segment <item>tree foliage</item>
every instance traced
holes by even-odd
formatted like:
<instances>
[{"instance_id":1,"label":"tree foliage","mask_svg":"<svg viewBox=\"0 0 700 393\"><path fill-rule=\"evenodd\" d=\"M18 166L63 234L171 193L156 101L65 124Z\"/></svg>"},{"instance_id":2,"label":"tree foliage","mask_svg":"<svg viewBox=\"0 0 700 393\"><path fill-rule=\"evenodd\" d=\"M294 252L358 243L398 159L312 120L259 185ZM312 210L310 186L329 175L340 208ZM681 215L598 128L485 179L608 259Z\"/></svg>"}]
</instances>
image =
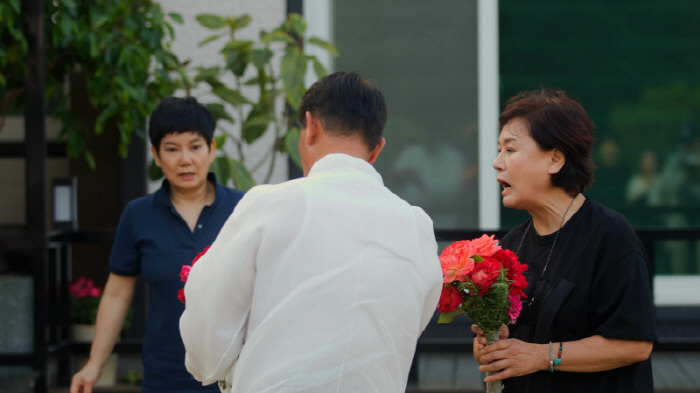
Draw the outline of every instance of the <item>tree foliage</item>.
<instances>
[{"instance_id":1,"label":"tree foliage","mask_svg":"<svg viewBox=\"0 0 700 393\"><path fill-rule=\"evenodd\" d=\"M166 14L157 2L149 0L46 0L44 11L46 74L46 95L50 110L63 123L59 139L66 144L67 154L72 157L83 155L94 169L94 160L85 146L85 134L90 133L103 134L107 129L119 133L119 154L125 158L134 131L142 134L147 117L161 99L172 94L180 84L178 74L184 72L178 58L170 51L170 43L174 38L173 22L182 23L181 15L172 13ZM21 108L27 74L27 43L22 31L21 0L4 0L0 5L0 90L3 121L10 103ZM70 86L66 82L76 73L84 79L88 98L99 113L94 124L86 124L80 109L69 107Z\"/></svg>"},{"instance_id":2,"label":"tree foliage","mask_svg":"<svg viewBox=\"0 0 700 393\"><path fill-rule=\"evenodd\" d=\"M218 120L218 129L222 132L217 137L217 146L222 147L229 141L234 145L235 158L228 154L222 149L212 168L223 182L231 178L237 188L246 190L255 185L251 172L264 170L264 182L269 181L274 168L277 152L287 153L300 166L300 160L297 146L300 131L297 122L298 109L305 91L304 80L309 63L319 79L327 74L327 70L316 57L305 53L306 44L316 45L337 57L337 49L330 43L315 37L306 37L306 22L300 14L290 14L287 19L271 31L260 31L258 41L240 40L236 37L240 30L248 27L252 20L249 15L225 17L211 14L201 14L196 19L202 25L215 33L203 40L200 45L220 44L221 65L196 68L194 77L186 88L188 93L201 83L207 85L210 92L220 100L207 105ZM244 147L257 141L267 132L273 132L272 144L262 157L253 162L247 159Z\"/></svg>"}]
</instances>

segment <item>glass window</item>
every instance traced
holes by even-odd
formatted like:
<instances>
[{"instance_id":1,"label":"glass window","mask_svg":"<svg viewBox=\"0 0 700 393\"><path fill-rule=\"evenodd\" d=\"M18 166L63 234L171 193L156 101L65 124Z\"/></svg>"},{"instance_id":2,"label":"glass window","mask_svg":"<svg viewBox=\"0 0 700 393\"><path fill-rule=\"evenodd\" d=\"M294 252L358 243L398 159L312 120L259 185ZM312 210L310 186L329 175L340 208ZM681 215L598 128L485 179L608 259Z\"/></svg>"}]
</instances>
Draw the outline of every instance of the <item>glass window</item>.
<instances>
[{"instance_id":1,"label":"glass window","mask_svg":"<svg viewBox=\"0 0 700 393\"><path fill-rule=\"evenodd\" d=\"M499 6L501 97L503 102L519 92L544 86L563 89L579 100L596 124L596 144L594 155L597 167L596 182L585 194L624 214L635 227L683 227L700 225L700 129L700 50L700 1L614 1L556 2L501 0ZM700 269L699 247L680 241L669 241L657 247L657 271L661 273L699 273ZM502 207L501 216L502 227L507 228L517 225L525 219L525 213Z\"/></svg>"},{"instance_id":2,"label":"glass window","mask_svg":"<svg viewBox=\"0 0 700 393\"><path fill-rule=\"evenodd\" d=\"M477 91L476 0L468 1L445 0L427 2L423 0L359 0L355 1L335 1L334 6L334 41L341 55L335 62L335 71L356 71L373 80L385 95L389 112L385 133L387 144L375 165L383 176L386 185L404 199L423 208L433 219L436 229L473 228L478 227L478 184Z\"/></svg>"}]
</instances>

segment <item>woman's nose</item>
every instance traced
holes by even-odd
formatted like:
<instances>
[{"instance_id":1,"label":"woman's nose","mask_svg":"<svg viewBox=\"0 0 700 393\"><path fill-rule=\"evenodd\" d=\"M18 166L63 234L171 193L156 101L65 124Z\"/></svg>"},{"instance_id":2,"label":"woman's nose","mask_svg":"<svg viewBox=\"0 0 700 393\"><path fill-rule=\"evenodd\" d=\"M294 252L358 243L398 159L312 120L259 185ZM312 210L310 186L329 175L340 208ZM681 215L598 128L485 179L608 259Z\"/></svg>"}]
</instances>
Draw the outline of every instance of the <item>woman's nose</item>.
<instances>
[{"instance_id":1,"label":"woman's nose","mask_svg":"<svg viewBox=\"0 0 700 393\"><path fill-rule=\"evenodd\" d=\"M500 171L503 169L503 163L501 159L501 153L499 153L494 161L492 165L495 170Z\"/></svg>"}]
</instances>

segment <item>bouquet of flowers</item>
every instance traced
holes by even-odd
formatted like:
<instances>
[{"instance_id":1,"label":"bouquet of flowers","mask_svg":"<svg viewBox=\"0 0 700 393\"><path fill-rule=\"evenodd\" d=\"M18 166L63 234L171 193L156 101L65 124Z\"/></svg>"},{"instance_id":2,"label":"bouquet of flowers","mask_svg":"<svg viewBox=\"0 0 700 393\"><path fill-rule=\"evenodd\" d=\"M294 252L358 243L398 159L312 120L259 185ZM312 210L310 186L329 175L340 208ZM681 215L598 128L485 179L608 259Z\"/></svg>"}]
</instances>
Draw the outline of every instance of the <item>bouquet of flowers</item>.
<instances>
[{"instance_id":1,"label":"bouquet of flowers","mask_svg":"<svg viewBox=\"0 0 700 393\"><path fill-rule=\"evenodd\" d=\"M93 280L81 277L69 285L69 289L71 297L70 308L70 314L71 322L75 324L95 324L99 304L102 293L102 288L95 286Z\"/></svg>"},{"instance_id":2,"label":"bouquet of flowers","mask_svg":"<svg viewBox=\"0 0 700 393\"><path fill-rule=\"evenodd\" d=\"M489 344L497 341L500 327L504 324L515 323L522 308L521 298L526 298L523 290L528 284L523 273L527 269L527 265L521 264L514 253L497 245L498 241L491 236L484 235L476 239L455 242L443 250L440 258L444 279L444 284L438 307L440 314L439 323L450 323L456 315L465 314L484 331ZM502 388L501 380L487 384L487 392L500 392Z\"/></svg>"},{"instance_id":3,"label":"bouquet of flowers","mask_svg":"<svg viewBox=\"0 0 700 393\"><path fill-rule=\"evenodd\" d=\"M187 282L188 277L191 269L194 264L207 252L210 247L211 246L207 246L203 251L197 254L190 265L183 265L180 273L180 277L183 282ZM184 289L180 289L178 292L178 299L185 305L185 298Z\"/></svg>"}]
</instances>

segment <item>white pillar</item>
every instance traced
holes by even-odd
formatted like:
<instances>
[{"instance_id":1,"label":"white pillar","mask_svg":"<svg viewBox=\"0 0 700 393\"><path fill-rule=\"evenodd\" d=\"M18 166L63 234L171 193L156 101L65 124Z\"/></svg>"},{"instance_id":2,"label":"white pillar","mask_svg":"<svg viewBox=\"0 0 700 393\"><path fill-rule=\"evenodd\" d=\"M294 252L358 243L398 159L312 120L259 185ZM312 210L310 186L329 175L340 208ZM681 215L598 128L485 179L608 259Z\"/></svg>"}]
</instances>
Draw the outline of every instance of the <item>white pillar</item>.
<instances>
[{"instance_id":1,"label":"white pillar","mask_svg":"<svg viewBox=\"0 0 700 393\"><path fill-rule=\"evenodd\" d=\"M500 211L501 197L499 192L500 187L496 180L496 173L491 165L497 154L497 138L499 130L498 120L499 112L499 62L498 7L498 0L478 0L477 8L478 12L478 108L479 172L479 229L498 229L500 225Z\"/></svg>"}]
</instances>

